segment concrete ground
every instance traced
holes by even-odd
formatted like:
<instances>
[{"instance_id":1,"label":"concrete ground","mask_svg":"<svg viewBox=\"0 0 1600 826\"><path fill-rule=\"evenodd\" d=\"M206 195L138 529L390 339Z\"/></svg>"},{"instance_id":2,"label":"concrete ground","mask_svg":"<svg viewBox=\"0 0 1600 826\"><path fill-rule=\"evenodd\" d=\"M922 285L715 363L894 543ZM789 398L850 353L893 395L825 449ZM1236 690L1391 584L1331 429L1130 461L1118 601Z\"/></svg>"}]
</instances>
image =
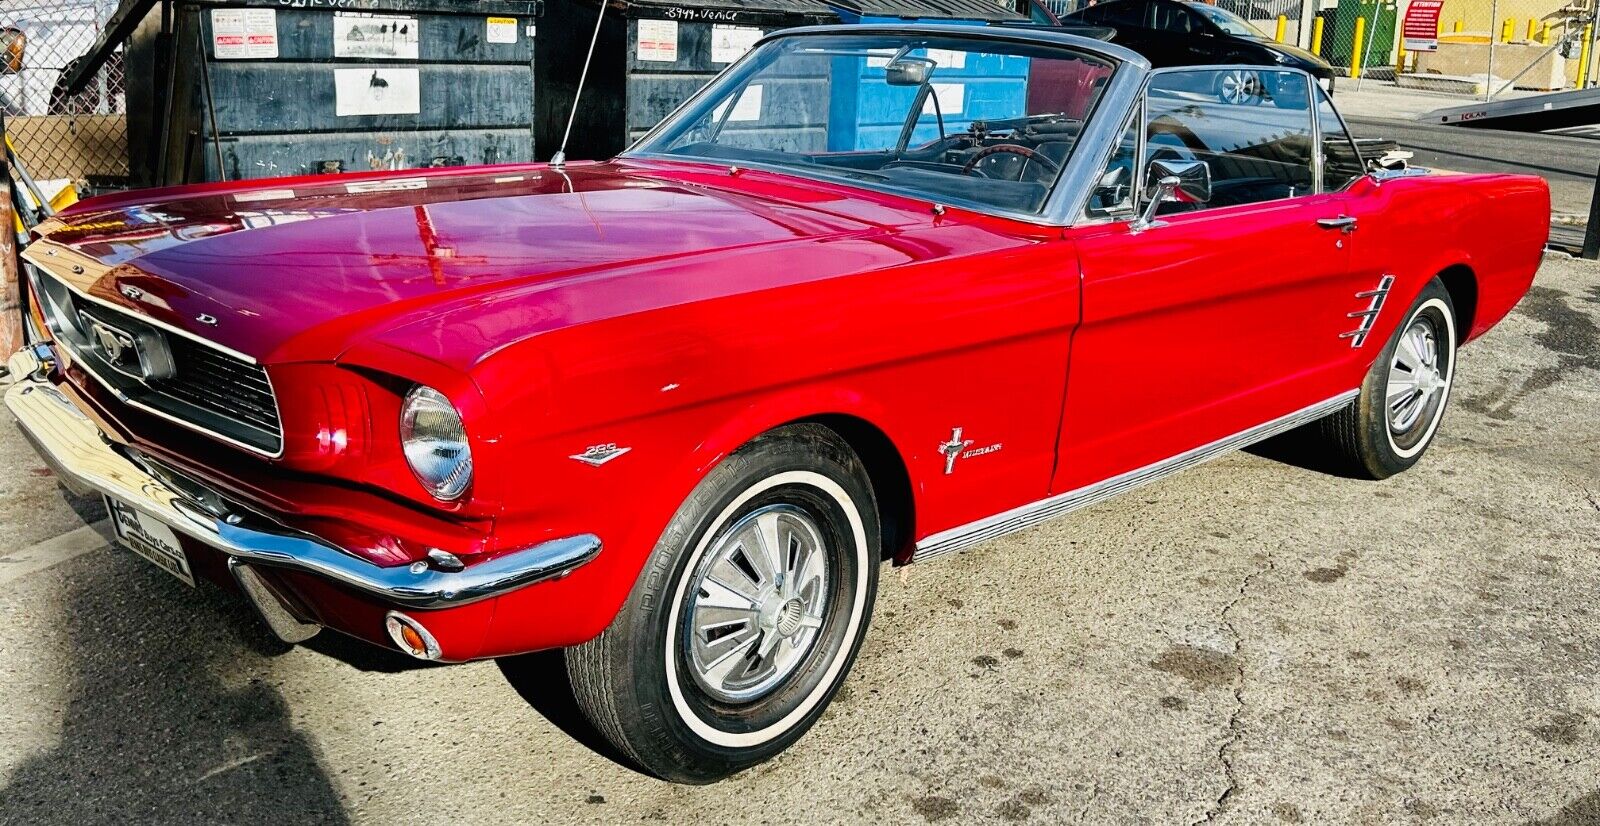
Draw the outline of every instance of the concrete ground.
<instances>
[{"instance_id":1,"label":"concrete ground","mask_svg":"<svg viewBox=\"0 0 1600 826\"><path fill-rule=\"evenodd\" d=\"M1600 291L1600 264L1550 258L1529 298L1498 329L1460 354L1457 390L1438 441L1417 469L1380 484L1335 478L1256 454L1238 454L1033 530L919 567L887 572L866 648L832 710L790 753L710 788L671 787L616 765L562 732L573 724L549 658L431 668L327 635L300 649L274 643L244 606L210 586L195 591L82 527L101 518L94 504L68 503L7 421L0 428L0 823L144 821L429 823L442 821L669 822L1263 822L1600 823Z\"/></svg>"}]
</instances>

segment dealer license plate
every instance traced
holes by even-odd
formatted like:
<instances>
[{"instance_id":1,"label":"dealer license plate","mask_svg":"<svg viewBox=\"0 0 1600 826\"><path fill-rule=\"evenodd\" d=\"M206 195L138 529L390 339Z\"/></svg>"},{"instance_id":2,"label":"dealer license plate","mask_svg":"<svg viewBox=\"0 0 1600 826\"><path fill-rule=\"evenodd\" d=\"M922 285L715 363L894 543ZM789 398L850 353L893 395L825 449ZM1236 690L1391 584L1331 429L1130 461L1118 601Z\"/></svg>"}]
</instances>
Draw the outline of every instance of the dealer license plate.
<instances>
[{"instance_id":1,"label":"dealer license plate","mask_svg":"<svg viewBox=\"0 0 1600 826\"><path fill-rule=\"evenodd\" d=\"M170 527L127 504L107 496L105 500L118 541L142 557L193 587L196 583L189 563L176 534Z\"/></svg>"}]
</instances>

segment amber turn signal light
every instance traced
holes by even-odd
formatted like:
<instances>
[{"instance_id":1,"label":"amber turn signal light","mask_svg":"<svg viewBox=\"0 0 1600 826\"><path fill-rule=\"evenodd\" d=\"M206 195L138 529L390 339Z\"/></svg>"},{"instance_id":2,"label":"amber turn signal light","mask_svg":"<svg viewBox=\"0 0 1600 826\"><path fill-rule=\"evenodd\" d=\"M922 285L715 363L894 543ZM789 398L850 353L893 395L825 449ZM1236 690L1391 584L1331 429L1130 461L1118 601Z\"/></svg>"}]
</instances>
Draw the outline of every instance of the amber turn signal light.
<instances>
[{"instance_id":1,"label":"amber turn signal light","mask_svg":"<svg viewBox=\"0 0 1600 826\"><path fill-rule=\"evenodd\" d=\"M441 653L438 643L422 624L413 618L392 610L386 617L386 629L393 642L404 652L416 658L426 660L437 660Z\"/></svg>"}]
</instances>

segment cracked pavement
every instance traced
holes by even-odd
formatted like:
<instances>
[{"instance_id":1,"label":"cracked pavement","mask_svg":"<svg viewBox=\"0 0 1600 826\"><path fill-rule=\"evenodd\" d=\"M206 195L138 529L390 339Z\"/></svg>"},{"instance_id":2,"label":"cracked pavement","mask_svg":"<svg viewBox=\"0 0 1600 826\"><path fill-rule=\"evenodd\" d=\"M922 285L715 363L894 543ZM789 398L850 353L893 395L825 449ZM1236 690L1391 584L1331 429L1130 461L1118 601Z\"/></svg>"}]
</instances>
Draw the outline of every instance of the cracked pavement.
<instances>
[{"instance_id":1,"label":"cracked pavement","mask_svg":"<svg viewBox=\"0 0 1600 826\"><path fill-rule=\"evenodd\" d=\"M449 819L560 822L773 822L804 812L819 821L1260 823L1343 822L1600 823L1600 475L1600 264L1548 259L1532 296L1500 327L1460 354L1458 382L1437 443L1416 469L1380 484L1335 478L1279 460L1278 446L1233 455L1054 522L929 564L887 572L866 647L837 701L814 731L782 757L717 786L674 788L619 767L564 732L573 724L548 657L430 668L327 635L296 649L274 643L246 608L215 588L192 589L80 528L103 517L96 504L66 500L0 412L0 697L0 823L169 821L426 823ZM22 558L48 540L59 562Z\"/></svg>"}]
</instances>

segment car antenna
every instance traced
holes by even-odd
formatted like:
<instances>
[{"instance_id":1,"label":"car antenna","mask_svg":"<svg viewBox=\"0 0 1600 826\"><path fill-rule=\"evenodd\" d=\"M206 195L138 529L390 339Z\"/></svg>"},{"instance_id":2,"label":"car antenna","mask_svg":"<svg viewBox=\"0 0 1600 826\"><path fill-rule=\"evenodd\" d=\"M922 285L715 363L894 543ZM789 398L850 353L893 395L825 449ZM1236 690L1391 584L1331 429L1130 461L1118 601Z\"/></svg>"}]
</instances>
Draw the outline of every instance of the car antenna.
<instances>
[{"instance_id":1,"label":"car antenna","mask_svg":"<svg viewBox=\"0 0 1600 826\"><path fill-rule=\"evenodd\" d=\"M564 167L566 158L565 150L575 118L600 31L605 7L607 0L599 0L596 21L588 51L580 76L563 136L560 146L550 160L550 166L558 170Z\"/></svg>"}]
</instances>

